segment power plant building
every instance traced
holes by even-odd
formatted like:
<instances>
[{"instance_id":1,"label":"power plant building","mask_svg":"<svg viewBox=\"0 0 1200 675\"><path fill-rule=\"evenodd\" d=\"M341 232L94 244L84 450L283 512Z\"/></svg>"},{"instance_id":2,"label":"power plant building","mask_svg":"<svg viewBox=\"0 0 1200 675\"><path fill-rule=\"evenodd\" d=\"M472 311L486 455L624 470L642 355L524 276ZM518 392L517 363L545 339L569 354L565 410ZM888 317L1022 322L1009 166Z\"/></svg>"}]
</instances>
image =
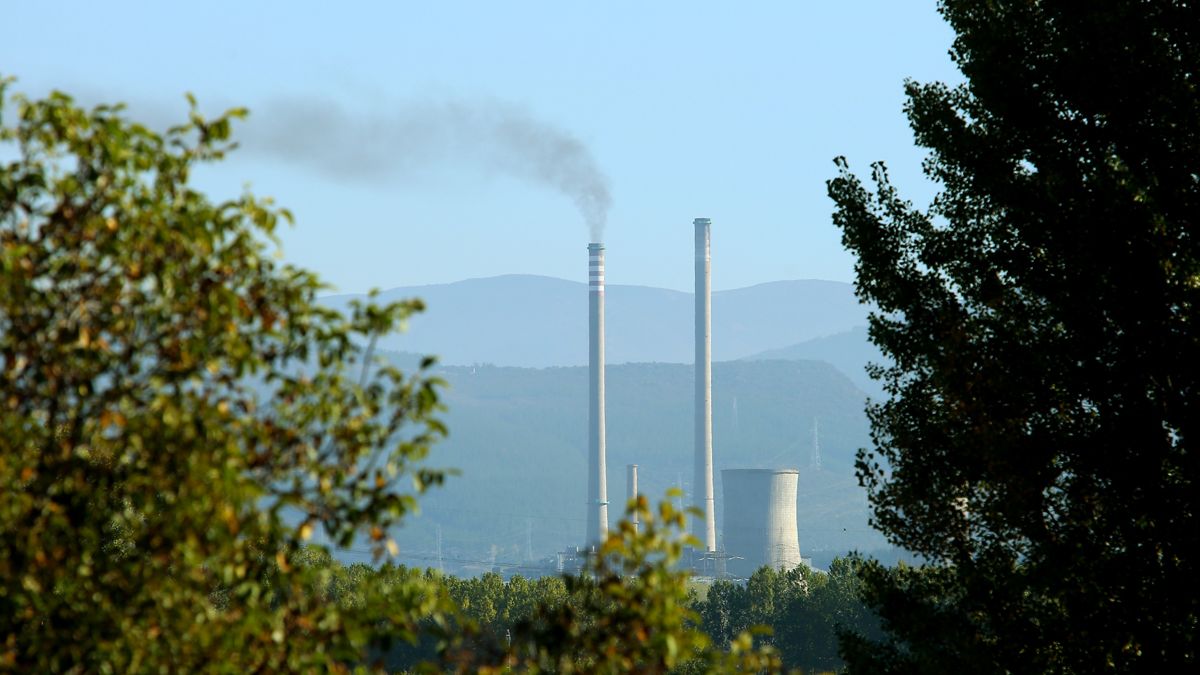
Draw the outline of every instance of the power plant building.
<instances>
[{"instance_id":1,"label":"power plant building","mask_svg":"<svg viewBox=\"0 0 1200 675\"><path fill-rule=\"evenodd\" d=\"M728 469L722 471L724 523L723 536L727 573L733 576L745 578L761 567L791 569L802 564L798 541L797 508L798 469Z\"/></svg>"}]
</instances>

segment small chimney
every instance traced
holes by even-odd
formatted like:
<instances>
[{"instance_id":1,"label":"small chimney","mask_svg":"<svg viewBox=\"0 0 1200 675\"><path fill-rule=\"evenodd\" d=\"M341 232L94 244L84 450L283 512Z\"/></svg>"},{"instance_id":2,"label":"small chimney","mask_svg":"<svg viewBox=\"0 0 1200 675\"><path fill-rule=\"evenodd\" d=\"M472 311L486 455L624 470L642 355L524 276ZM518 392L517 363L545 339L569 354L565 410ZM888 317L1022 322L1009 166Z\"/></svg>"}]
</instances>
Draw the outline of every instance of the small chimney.
<instances>
[{"instance_id":1,"label":"small chimney","mask_svg":"<svg viewBox=\"0 0 1200 675\"><path fill-rule=\"evenodd\" d=\"M629 464L627 467L627 503L631 502L637 498L638 494L638 464ZM630 521L635 533L639 531L639 525L640 525L638 513L635 511L631 514Z\"/></svg>"}]
</instances>

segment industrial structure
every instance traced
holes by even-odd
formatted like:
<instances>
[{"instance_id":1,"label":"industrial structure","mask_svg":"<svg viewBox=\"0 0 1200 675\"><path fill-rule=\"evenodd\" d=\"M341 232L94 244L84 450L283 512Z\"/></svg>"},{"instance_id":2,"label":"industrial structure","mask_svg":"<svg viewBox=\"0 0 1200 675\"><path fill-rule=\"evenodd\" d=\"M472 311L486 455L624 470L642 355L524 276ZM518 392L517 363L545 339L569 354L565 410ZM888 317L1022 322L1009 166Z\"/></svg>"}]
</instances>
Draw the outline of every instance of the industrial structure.
<instances>
[{"instance_id":1,"label":"industrial structure","mask_svg":"<svg viewBox=\"0 0 1200 675\"><path fill-rule=\"evenodd\" d=\"M762 566L790 569L802 564L798 541L797 512L797 497L798 469L727 469L722 471L724 523L723 537L728 573L733 576L746 578Z\"/></svg>"},{"instance_id":2,"label":"industrial structure","mask_svg":"<svg viewBox=\"0 0 1200 675\"><path fill-rule=\"evenodd\" d=\"M628 464L627 469L626 493L627 504L637 498L638 494L638 464ZM635 511L630 514L630 522L635 533L639 531L639 514Z\"/></svg>"},{"instance_id":3,"label":"industrial structure","mask_svg":"<svg viewBox=\"0 0 1200 675\"><path fill-rule=\"evenodd\" d=\"M704 516L693 521L692 533L700 543L691 560L696 570L720 576L748 577L763 565L789 569L801 564L796 514L798 469L730 469L722 471L724 521L723 526L723 551L717 549L713 464L711 329L711 219L697 218L693 220L695 240L695 324L694 477L689 502ZM605 397L605 246L601 243L589 243L589 360L588 479L585 547L560 552L557 564L559 571L579 570L586 555L604 541L608 533ZM626 496L629 501L638 497L638 464L626 465ZM820 467L818 439L814 421L814 467ZM631 523L635 529L640 525L635 513Z\"/></svg>"},{"instance_id":4,"label":"industrial structure","mask_svg":"<svg viewBox=\"0 0 1200 675\"><path fill-rule=\"evenodd\" d=\"M711 340L711 219L698 217L694 221L695 235L695 432L693 499L692 503L703 515L703 521L694 523L693 534L704 546L704 554L716 553L716 533L713 470L712 437Z\"/></svg>"},{"instance_id":5,"label":"industrial structure","mask_svg":"<svg viewBox=\"0 0 1200 675\"><path fill-rule=\"evenodd\" d=\"M820 451L819 432L819 418L813 417L813 448L809 466L816 471L820 471L822 467L822 463Z\"/></svg>"},{"instance_id":6,"label":"industrial structure","mask_svg":"<svg viewBox=\"0 0 1200 675\"><path fill-rule=\"evenodd\" d=\"M608 536L608 507L606 477L605 369L604 288L605 250L603 243L592 243L588 245L589 257L589 431L588 496L585 547L596 547Z\"/></svg>"}]
</instances>

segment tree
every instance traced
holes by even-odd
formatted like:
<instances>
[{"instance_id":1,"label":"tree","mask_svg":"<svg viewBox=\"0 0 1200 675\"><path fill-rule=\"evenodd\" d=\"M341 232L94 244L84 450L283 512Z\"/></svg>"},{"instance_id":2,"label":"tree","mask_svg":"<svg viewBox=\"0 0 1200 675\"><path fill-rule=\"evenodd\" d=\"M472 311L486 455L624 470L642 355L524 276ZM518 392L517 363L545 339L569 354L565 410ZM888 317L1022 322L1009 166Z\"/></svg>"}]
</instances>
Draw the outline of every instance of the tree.
<instances>
[{"instance_id":1,"label":"tree","mask_svg":"<svg viewBox=\"0 0 1200 675\"><path fill-rule=\"evenodd\" d=\"M745 588L728 579L716 579L709 587L703 600L699 602L696 610L700 617L703 630L715 644L722 647L730 643L739 634L751 626L749 617L751 609Z\"/></svg>"},{"instance_id":2,"label":"tree","mask_svg":"<svg viewBox=\"0 0 1200 675\"><path fill-rule=\"evenodd\" d=\"M249 195L215 204L188 184L197 165L221 159L230 148L230 126L242 109L208 120L193 108L189 121L160 135L127 120L119 106L84 110L58 92L42 101L15 96L16 121L0 124L0 190L0 640L0 667L29 672L80 672L337 670L359 661L383 626L393 636L409 637L419 616L436 615L444 597L421 591L416 578L384 595L366 590L343 608L308 590L329 587L329 569L306 564L302 545L318 528L342 546L363 537L379 552L393 546L385 534L414 506L414 495L443 476L419 465L430 444L445 431L436 417L438 380L381 366L365 378L362 343L395 327L421 304L356 305L349 318L315 303L321 285L314 274L273 261L266 246L279 222L291 215Z\"/></svg>"},{"instance_id":3,"label":"tree","mask_svg":"<svg viewBox=\"0 0 1200 675\"><path fill-rule=\"evenodd\" d=\"M869 334L893 364L876 370L890 397L869 407L874 449L859 455L858 478L869 490L875 521L891 541L923 556L928 566L908 569L865 568L866 591L891 633L887 645L851 640L844 645L853 666L863 670L942 672L1180 671L1195 667L1197 622L1197 462L1194 449L1200 405L1198 305L1200 298L1200 34L1200 6L1180 1L1082 3L943 0L938 7L957 34L950 54L966 78L962 87L908 82L906 112L919 145L930 150L924 170L942 189L927 211L902 200L882 165L875 165L869 191L839 158L840 173L828 185L846 246L858 256L856 290L863 301L875 304Z\"/></svg>"},{"instance_id":4,"label":"tree","mask_svg":"<svg viewBox=\"0 0 1200 675\"><path fill-rule=\"evenodd\" d=\"M769 629L769 634L760 639L760 643L776 648L785 668L797 668L804 672L835 672L845 667L838 650L838 634L847 634L848 639L879 638L878 621L860 599L861 580L856 572L863 562L859 557L833 559L827 574L803 565L791 570L782 571L763 566L743 586L727 580L717 580L709 588L705 598L696 604L704 630L719 647L727 645L741 633L755 626Z\"/></svg>"},{"instance_id":5,"label":"tree","mask_svg":"<svg viewBox=\"0 0 1200 675\"><path fill-rule=\"evenodd\" d=\"M859 557L833 559L828 574L804 569L807 591L802 594L794 594L783 604L779 606L771 623L775 637L774 642L778 647L785 664L802 667L807 672L831 672L843 669L845 664L839 656L839 635L845 635L849 639L879 638L878 620L862 601L860 589L861 583L857 571L862 562Z\"/></svg>"}]
</instances>

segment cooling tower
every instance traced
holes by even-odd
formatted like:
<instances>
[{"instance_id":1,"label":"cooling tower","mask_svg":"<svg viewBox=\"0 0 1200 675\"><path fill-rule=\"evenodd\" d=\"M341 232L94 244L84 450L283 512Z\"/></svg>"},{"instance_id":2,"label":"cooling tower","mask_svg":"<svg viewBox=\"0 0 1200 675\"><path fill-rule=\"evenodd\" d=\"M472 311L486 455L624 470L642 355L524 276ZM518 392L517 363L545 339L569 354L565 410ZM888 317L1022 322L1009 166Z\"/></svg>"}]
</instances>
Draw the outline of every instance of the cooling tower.
<instances>
[{"instance_id":1,"label":"cooling tower","mask_svg":"<svg viewBox=\"0 0 1200 675\"><path fill-rule=\"evenodd\" d=\"M588 501L587 505L586 546L591 547L600 543L607 537L608 525L606 477L605 419L604 282L604 244L591 242L588 246L589 256L589 428Z\"/></svg>"},{"instance_id":2,"label":"cooling tower","mask_svg":"<svg viewBox=\"0 0 1200 675\"><path fill-rule=\"evenodd\" d=\"M693 505L704 515L703 526L697 521L693 528L693 535L702 542L706 552L716 552L716 538L713 475L711 395L711 284L710 219L697 217L694 221L695 232L695 403Z\"/></svg>"},{"instance_id":3,"label":"cooling tower","mask_svg":"<svg viewBox=\"0 0 1200 675\"><path fill-rule=\"evenodd\" d=\"M727 565L728 573L736 577L748 577L761 566L792 569L801 563L798 541L797 514L797 493L798 469L729 469L722 471L724 520L723 539L726 554L730 556Z\"/></svg>"},{"instance_id":4,"label":"cooling tower","mask_svg":"<svg viewBox=\"0 0 1200 675\"><path fill-rule=\"evenodd\" d=\"M627 504L637 498L638 494L638 464L629 464L627 467ZM639 517L636 511L630 515L630 521L636 533L639 529Z\"/></svg>"}]
</instances>

